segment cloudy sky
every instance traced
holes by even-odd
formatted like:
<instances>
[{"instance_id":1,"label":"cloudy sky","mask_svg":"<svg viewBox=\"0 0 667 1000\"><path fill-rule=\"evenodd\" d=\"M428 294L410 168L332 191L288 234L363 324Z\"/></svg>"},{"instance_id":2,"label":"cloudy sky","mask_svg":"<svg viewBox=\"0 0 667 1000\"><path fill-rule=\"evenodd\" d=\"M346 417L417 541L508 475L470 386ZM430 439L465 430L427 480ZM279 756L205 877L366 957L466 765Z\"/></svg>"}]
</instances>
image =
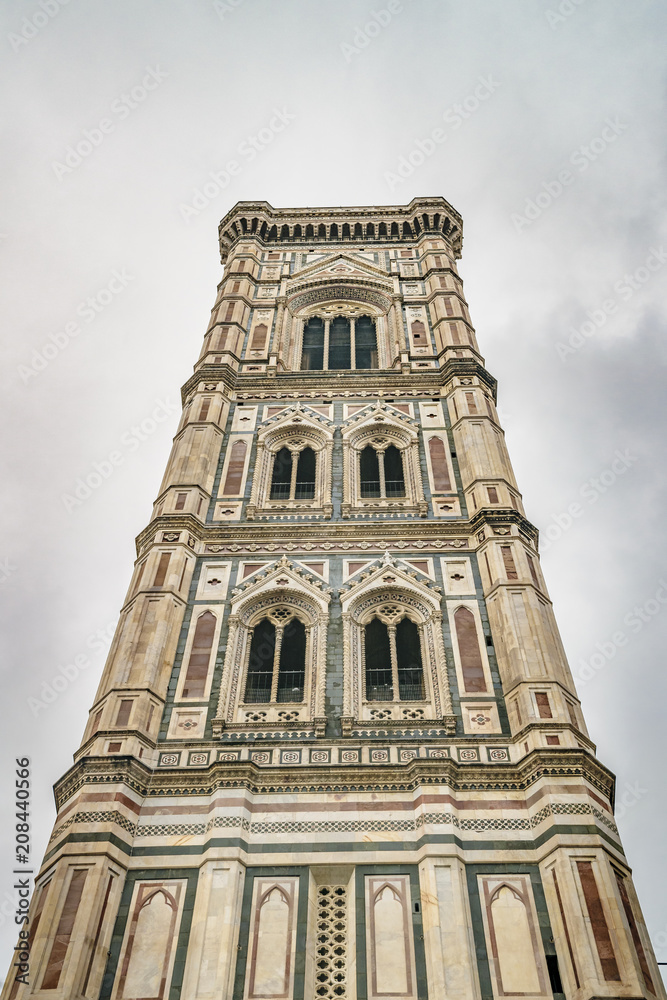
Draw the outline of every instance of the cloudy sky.
<instances>
[{"instance_id":1,"label":"cloudy sky","mask_svg":"<svg viewBox=\"0 0 667 1000\"><path fill-rule=\"evenodd\" d=\"M602 759L618 776L620 827L659 960L667 961L667 806L664 795L667 695L664 665L667 577L664 542L665 450L665 123L665 0L391 0L39 0L6 0L1 9L4 141L0 249L4 278L0 583L3 619L0 781L10 803L14 757L32 757L35 855L41 859L54 817L51 784L68 768L82 731L134 559L134 537L147 522L176 427L179 391L196 358L219 277L217 221L239 199L265 199L275 206L406 203L415 195L444 195L464 216L462 276L486 364L499 381L499 407L529 518L542 530L544 567L590 729ZM0 829L0 965L4 974L12 946L12 813L6 810ZM67 503L77 483L119 449L123 461L83 503Z\"/></svg>"}]
</instances>

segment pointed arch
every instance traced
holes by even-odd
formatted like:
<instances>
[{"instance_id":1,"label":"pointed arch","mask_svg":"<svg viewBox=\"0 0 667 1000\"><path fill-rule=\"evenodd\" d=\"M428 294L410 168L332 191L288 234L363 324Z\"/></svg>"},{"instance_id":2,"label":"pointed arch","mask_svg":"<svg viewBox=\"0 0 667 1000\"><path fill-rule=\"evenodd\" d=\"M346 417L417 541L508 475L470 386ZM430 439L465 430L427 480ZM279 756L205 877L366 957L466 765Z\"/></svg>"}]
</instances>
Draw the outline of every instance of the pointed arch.
<instances>
[{"instance_id":1,"label":"pointed arch","mask_svg":"<svg viewBox=\"0 0 667 1000\"><path fill-rule=\"evenodd\" d=\"M322 370L324 366L324 320L320 317L314 316L307 321L303 332L301 366L301 370Z\"/></svg>"},{"instance_id":2,"label":"pointed arch","mask_svg":"<svg viewBox=\"0 0 667 1000\"><path fill-rule=\"evenodd\" d=\"M380 478L378 452L371 445L367 445L360 453L360 484L362 497L380 497Z\"/></svg>"},{"instance_id":3,"label":"pointed arch","mask_svg":"<svg viewBox=\"0 0 667 1000\"><path fill-rule=\"evenodd\" d=\"M465 693L482 693L487 691L487 686L475 618L471 611L465 607L458 607L454 613L454 618Z\"/></svg>"},{"instance_id":4,"label":"pointed arch","mask_svg":"<svg viewBox=\"0 0 667 1000\"><path fill-rule=\"evenodd\" d=\"M281 703L288 702L302 702L304 693L306 657L306 630L304 625L298 618L294 617L285 626L281 647L278 668L277 701Z\"/></svg>"},{"instance_id":5,"label":"pointed arch","mask_svg":"<svg viewBox=\"0 0 667 1000\"><path fill-rule=\"evenodd\" d=\"M298 454L294 495L296 499L310 499L314 498L316 481L316 454L310 446L306 446Z\"/></svg>"},{"instance_id":6,"label":"pointed arch","mask_svg":"<svg viewBox=\"0 0 667 1000\"><path fill-rule=\"evenodd\" d=\"M276 640L276 634L275 625L267 618L263 618L253 630L246 676L246 682L244 699L246 703L268 703L271 699L271 693Z\"/></svg>"},{"instance_id":7,"label":"pointed arch","mask_svg":"<svg viewBox=\"0 0 667 1000\"><path fill-rule=\"evenodd\" d=\"M204 698L209 670L210 659L217 622L216 616L210 611L205 611L197 619L185 677L182 692L182 698Z\"/></svg>"},{"instance_id":8,"label":"pointed arch","mask_svg":"<svg viewBox=\"0 0 667 1000\"><path fill-rule=\"evenodd\" d=\"M429 438L428 445L434 489L435 492L451 492L452 488L450 479L449 468L446 455L445 443L441 437L437 436Z\"/></svg>"},{"instance_id":9,"label":"pointed arch","mask_svg":"<svg viewBox=\"0 0 667 1000\"><path fill-rule=\"evenodd\" d=\"M240 495L242 488L243 478L247 449L247 443L243 440L237 440L233 444L230 450L230 455L224 484L222 494L231 496Z\"/></svg>"},{"instance_id":10,"label":"pointed arch","mask_svg":"<svg viewBox=\"0 0 667 1000\"><path fill-rule=\"evenodd\" d=\"M403 460L401 452L394 444L390 444L383 453L384 467L385 497L405 497L405 478L404 473Z\"/></svg>"},{"instance_id":11,"label":"pointed arch","mask_svg":"<svg viewBox=\"0 0 667 1000\"><path fill-rule=\"evenodd\" d=\"M355 368L360 369L378 369L378 354L376 328L374 320L368 314L358 318L355 323Z\"/></svg>"},{"instance_id":12,"label":"pointed arch","mask_svg":"<svg viewBox=\"0 0 667 1000\"><path fill-rule=\"evenodd\" d=\"M349 370L351 366L351 356L350 319L344 316L336 316L330 324L329 343L329 369L336 370Z\"/></svg>"},{"instance_id":13,"label":"pointed arch","mask_svg":"<svg viewBox=\"0 0 667 1000\"><path fill-rule=\"evenodd\" d=\"M259 323L254 327L251 340L250 350L255 351L262 351L265 349L268 330L267 323Z\"/></svg>"},{"instance_id":14,"label":"pointed arch","mask_svg":"<svg viewBox=\"0 0 667 1000\"><path fill-rule=\"evenodd\" d=\"M274 456L271 482L270 499L289 499L293 465L293 458L292 451L286 447L282 447Z\"/></svg>"},{"instance_id":15,"label":"pointed arch","mask_svg":"<svg viewBox=\"0 0 667 1000\"><path fill-rule=\"evenodd\" d=\"M324 718L324 703L326 686L327 626L330 597L326 588L319 587L284 557L268 567L260 576L252 577L234 591L230 611L230 623L216 717L213 721L214 735L221 725L243 725L260 721L271 723L309 725L314 734L316 721Z\"/></svg>"},{"instance_id":16,"label":"pointed arch","mask_svg":"<svg viewBox=\"0 0 667 1000\"><path fill-rule=\"evenodd\" d=\"M396 627L396 643L399 701L418 701L424 698L424 685L422 661L421 642L418 626L408 618L404 616Z\"/></svg>"},{"instance_id":17,"label":"pointed arch","mask_svg":"<svg viewBox=\"0 0 667 1000\"><path fill-rule=\"evenodd\" d=\"M387 625L375 616L364 628L365 672L365 688L367 701L393 701L393 695L391 649L388 629Z\"/></svg>"},{"instance_id":18,"label":"pointed arch","mask_svg":"<svg viewBox=\"0 0 667 1000\"><path fill-rule=\"evenodd\" d=\"M305 624L287 608L277 607L269 611L253 628L247 665L244 703L252 704L302 703L304 696L306 665L307 636Z\"/></svg>"}]
</instances>

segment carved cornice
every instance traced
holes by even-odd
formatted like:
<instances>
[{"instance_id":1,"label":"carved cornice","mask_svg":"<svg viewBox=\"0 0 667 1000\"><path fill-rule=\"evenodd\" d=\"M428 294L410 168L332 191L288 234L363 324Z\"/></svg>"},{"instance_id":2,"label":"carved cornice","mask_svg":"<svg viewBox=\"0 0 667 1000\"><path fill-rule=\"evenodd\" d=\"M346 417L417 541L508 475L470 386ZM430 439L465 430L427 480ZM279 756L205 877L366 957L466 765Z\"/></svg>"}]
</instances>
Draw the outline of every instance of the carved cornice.
<instances>
[{"instance_id":1,"label":"carved cornice","mask_svg":"<svg viewBox=\"0 0 667 1000\"><path fill-rule=\"evenodd\" d=\"M195 549L199 555L216 556L216 546L223 556L249 549L259 555L265 553L269 557L282 554L282 547L289 545L292 552L336 552L350 545L357 551L367 550L383 552L389 549L400 559L403 549L439 549L444 553L477 549L485 540L477 537L486 524L517 525L521 533L537 544L538 530L518 512L509 509L505 511L480 511L470 520L460 518L445 521L420 519L386 522L370 519L366 520L317 522L317 542L309 538L304 540L303 522L297 520L289 522L239 522L204 524L191 514L163 514L151 521L135 540L138 553L151 544L160 543L162 532L187 532L195 541ZM495 537L490 530L487 538Z\"/></svg>"},{"instance_id":2,"label":"carved cornice","mask_svg":"<svg viewBox=\"0 0 667 1000\"><path fill-rule=\"evenodd\" d=\"M263 373L239 373L226 364L205 364L198 368L183 386L181 392L183 405L201 383L222 383L222 389L241 397L245 392L251 397L278 401L283 397L288 402L299 398L307 402L307 393L313 392L319 397L340 396L344 393L361 397L371 397L383 394L409 395L414 392L421 396L440 395L440 389L456 377L477 377L491 392L495 402L497 381L481 364L472 358L450 358L438 369L422 369L404 374L398 370L288 371L270 375Z\"/></svg>"},{"instance_id":3,"label":"carved cornice","mask_svg":"<svg viewBox=\"0 0 667 1000\"><path fill-rule=\"evenodd\" d=\"M500 541L504 536L507 540L512 537L511 525L517 525L520 533L526 536L537 549L539 540L539 531L528 519L519 512L509 508L502 510L487 508L481 508L470 518L469 529L475 536L479 544L493 538ZM483 530L485 537L479 537Z\"/></svg>"},{"instance_id":4,"label":"carved cornice","mask_svg":"<svg viewBox=\"0 0 667 1000\"><path fill-rule=\"evenodd\" d=\"M416 197L408 205L330 207L314 208L275 208L265 201L251 202L240 201L224 216L219 225L219 239L221 259L223 264L238 240L253 239L268 247L320 245L329 249L338 249L344 252L346 245L363 243L378 245L397 243L413 243L425 236L438 235L448 243L456 257L461 257L462 237L462 217L443 197ZM326 228L323 236L320 232L320 225ZM349 227L349 234L343 232L344 227ZM382 226L386 227L386 232L379 233ZM369 223L375 228L369 233ZM361 233L354 230L361 225ZM332 234L332 226L338 227ZM312 233L306 228L312 226Z\"/></svg>"},{"instance_id":5,"label":"carved cornice","mask_svg":"<svg viewBox=\"0 0 667 1000\"><path fill-rule=\"evenodd\" d=\"M79 761L53 786L58 810L85 785L126 785L142 797L210 795L220 788L246 789L254 793L295 794L317 792L409 792L425 784L445 785L454 791L524 791L542 779L569 777L584 779L597 789L613 804L615 775L590 754L578 749L563 748L559 750L535 749L516 764L461 763L449 758L439 760L416 758L405 764L329 765L315 774L287 766L257 765L251 761L217 762L187 771L177 768L152 771L134 759L125 757L104 758L92 757Z\"/></svg>"},{"instance_id":6,"label":"carved cornice","mask_svg":"<svg viewBox=\"0 0 667 1000\"><path fill-rule=\"evenodd\" d=\"M463 550L471 546L476 549L476 542L470 540L470 523L464 519L453 521L432 521L421 519L388 522L377 520L366 520L317 522L317 543L305 538L301 521L260 523L234 522L205 525L189 514L163 514L158 518L154 518L136 539L139 549L155 541L155 534L187 527L197 542L210 546L240 543L240 548L255 542L260 548L270 541L278 543L295 542L298 550L309 551L305 543L314 551L338 548L336 542L355 542L358 549L369 548L383 552L390 548L400 558L397 541L406 542L409 549L413 542L420 542L416 547L427 549L437 540L450 543L453 550ZM212 548L205 550L205 554L216 554Z\"/></svg>"}]
</instances>

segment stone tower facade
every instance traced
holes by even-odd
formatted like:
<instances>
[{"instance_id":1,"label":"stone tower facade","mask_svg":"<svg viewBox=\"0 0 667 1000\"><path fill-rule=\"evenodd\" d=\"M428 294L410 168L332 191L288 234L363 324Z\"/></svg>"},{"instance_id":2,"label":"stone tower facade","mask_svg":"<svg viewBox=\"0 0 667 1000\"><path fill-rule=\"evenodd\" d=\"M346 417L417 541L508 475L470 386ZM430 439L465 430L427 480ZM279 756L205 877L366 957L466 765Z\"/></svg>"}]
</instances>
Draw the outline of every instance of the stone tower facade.
<instances>
[{"instance_id":1,"label":"stone tower facade","mask_svg":"<svg viewBox=\"0 0 667 1000\"><path fill-rule=\"evenodd\" d=\"M275 210L266 202L236 204L219 227L223 274L199 359L183 390L183 412L150 522L137 541L137 561L103 676L74 765L56 786L57 819L31 903L29 986L8 979L1 999L181 1000L525 1000L666 997L613 818L614 776L595 758L540 568L537 531L526 518L495 407L496 385L479 351L455 261L461 254L462 219L442 198L418 198L406 206Z\"/></svg>"}]
</instances>

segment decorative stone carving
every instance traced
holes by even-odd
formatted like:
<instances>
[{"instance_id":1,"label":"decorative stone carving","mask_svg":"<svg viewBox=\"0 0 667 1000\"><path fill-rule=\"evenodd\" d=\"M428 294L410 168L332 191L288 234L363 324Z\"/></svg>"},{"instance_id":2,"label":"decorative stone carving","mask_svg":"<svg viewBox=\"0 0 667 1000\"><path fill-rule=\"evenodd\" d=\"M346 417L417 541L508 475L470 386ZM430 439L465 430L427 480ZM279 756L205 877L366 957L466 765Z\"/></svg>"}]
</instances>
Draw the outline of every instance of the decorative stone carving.
<instances>
[{"instance_id":1,"label":"decorative stone carving","mask_svg":"<svg viewBox=\"0 0 667 1000\"><path fill-rule=\"evenodd\" d=\"M380 564L369 574L365 573L347 589L341 590L344 631L344 717L358 720L380 718L370 713L385 709L390 713L382 718L403 720L402 710L408 706L397 701L390 706L366 701L364 694L364 627L375 616L393 628L403 617L407 617L419 626L425 689L425 703L408 707L422 709L424 719L440 719L453 714L442 630L442 613L440 609L439 588L431 587L395 563L390 553L386 552Z\"/></svg>"},{"instance_id":2,"label":"decorative stone carving","mask_svg":"<svg viewBox=\"0 0 667 1000\"><path fill-rule=\"evenodd\" d=\"M306 627L305 682L302 706L290 708L290 719L279 714L287 710L274 702L258 710L267 712L263 722L270 725L301 724L307 720L322 730L326 675L326 642L330 589L293 564L284 554L279 561L268 567L265 571L250 578L247 583L233 590L228 629L227 649L213 734L222 732L222 720L228 728L247 725L247 711L257 711L255 706L248 710L243 707L243 698L252 630L267 615L279 624L285 616L298 618Z\"/></svg>"}]
</instances>

